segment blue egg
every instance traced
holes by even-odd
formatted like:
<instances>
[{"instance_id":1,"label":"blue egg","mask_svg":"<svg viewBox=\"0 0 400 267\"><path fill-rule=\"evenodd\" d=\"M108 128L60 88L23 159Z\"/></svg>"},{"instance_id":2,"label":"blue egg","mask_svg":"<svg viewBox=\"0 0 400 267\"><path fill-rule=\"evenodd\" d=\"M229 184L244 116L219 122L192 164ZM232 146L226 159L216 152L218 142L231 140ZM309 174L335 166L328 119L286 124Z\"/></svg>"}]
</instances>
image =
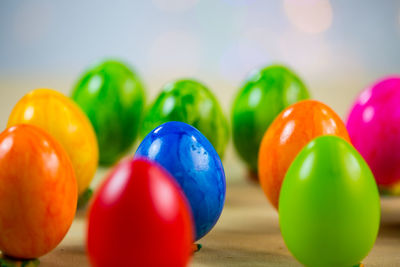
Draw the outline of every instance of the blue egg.
<instances>
[{"instance_id":1,"label":"blue egg","mask_svg":"<svg viewBox=\"0 0 400 267\"><path fill-rule=\"evenodd\" d=\"M195 222L196 234L196 241L198 240L210 231L216 223L219 218L222 211L225 199L226 186L225 175L222 163L219 156L211 144L204 135L195 128L185 123L172 121L163 124L157 127L146 136L135 153L135 157L146 157L157 162L172 174L183 190L190 204Z\"/></svg>"}]
</instances>

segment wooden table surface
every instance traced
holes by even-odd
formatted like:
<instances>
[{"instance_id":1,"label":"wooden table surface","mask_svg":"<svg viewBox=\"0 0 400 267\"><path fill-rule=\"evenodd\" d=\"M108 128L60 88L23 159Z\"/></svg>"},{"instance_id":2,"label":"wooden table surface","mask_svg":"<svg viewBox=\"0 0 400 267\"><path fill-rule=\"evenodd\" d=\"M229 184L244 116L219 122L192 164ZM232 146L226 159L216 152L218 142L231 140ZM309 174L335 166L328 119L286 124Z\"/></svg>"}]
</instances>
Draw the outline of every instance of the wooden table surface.
<instances>
[{"instance_id":1,"label":"wooden table surface","mask_svg":"<svg viewBox=\"0 0 400 267\"><path fill-rule=\"evenodd\" d=\"M225 168L227 172L227 191L225 207L220 219L214 229L200 241L203 248L193 256L190 266L301 266L290 254L285 245L280 233L278 215L269 203L258 185L246 179L243 169L234 160L231 164L226 164L230 169ZM363 263L367 266L400 266L400 198L392 197L384 197L381 202L382 210L381 225L378 238L373 249ZM85 236L86 232L85 211L80 211L66 237L60 245L50 253L42 257L40 266L58 266L62 267L81 266L89 266L85 253ZM108 170L99 170L94 181L95 188L101 181ZM229 156L226 161L230 162Z\"/></svg>"}]
</instances>

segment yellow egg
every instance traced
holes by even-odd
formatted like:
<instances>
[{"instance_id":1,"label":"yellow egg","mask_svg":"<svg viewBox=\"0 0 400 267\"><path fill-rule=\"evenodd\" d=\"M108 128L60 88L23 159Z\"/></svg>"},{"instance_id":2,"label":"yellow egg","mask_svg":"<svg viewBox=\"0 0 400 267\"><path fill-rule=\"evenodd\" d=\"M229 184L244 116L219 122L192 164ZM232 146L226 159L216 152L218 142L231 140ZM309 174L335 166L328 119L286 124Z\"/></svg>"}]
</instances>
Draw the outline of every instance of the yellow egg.
<instances>
[{"instance_id":1,"label":"yellow egg","mask_svg":"<svg viewBox=\"0 0 400 267\"><path fill-rule=\"evenodd\" d=\"M93 128L89 120L80 108L69 98L54 90L48 89L35 89L24 96L14 107L9 117L8 126L24 123L38 126L46 131L61 143L71 160L74 168L78 186L78 193L81 194L88 188L98 166L98 146L96 136Z\"/></svg>"}]
</instances>

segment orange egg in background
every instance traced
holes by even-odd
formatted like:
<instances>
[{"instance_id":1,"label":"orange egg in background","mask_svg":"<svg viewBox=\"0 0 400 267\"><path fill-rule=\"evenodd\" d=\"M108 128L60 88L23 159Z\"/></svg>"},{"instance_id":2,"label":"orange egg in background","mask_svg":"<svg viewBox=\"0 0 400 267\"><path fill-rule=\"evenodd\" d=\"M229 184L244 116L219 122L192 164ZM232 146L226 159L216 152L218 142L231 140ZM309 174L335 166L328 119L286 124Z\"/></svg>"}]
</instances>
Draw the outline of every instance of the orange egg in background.
<instances>
[{"instance_id":1,"label":"orange egg in background","mask_svg":"<svg viewBox=\"0 0 400 267\"><path fill-rule=\"evenodd\" d=\"M258 160L259 180L262 187L271 204L277 209L278 207L280 189L284 178L287 171L292 162L302 148L315 138L322 135L335 135L341 137L350 142L349 135L343 122L339 116L328 106L318 101L312 100L305 100L294 104L285 109L278 115L265 133L259 149Z\"/></svg>"},{"instance_id":2,"label":"orange egg in background","mask_svg":"<svg viewBox=\"0 0 400 267\"><path fill-rule=\"evenodd\" d=\"M4 255L20 259L30 259L42 256L50 251L58 245L64 237L72 223L75 214L77 202L77 184L72 164L67 154L61 145L47 133L38 127L30 125L17 125L0 132L0 249Z\"/></svg>"},{"instance_id":3,"label":"orange egg in background","mask_svg":"<svg viewBox=\"0 0 400 267\"><path fill-rule=\"evenodd\" d=\"M75 172L78 185L78 192L80 196L89 186L95 174L98 164L98 146L96 136L93 128L88 118L83 112L71 99L60 93L54 90L48 89L35 89L22 97L14 107L9 117L8 123L8 127L17 124L23 123L35 125L45 130L58 141L59 141L67 152L72 162Z\"/></svg>"}]
</instances>

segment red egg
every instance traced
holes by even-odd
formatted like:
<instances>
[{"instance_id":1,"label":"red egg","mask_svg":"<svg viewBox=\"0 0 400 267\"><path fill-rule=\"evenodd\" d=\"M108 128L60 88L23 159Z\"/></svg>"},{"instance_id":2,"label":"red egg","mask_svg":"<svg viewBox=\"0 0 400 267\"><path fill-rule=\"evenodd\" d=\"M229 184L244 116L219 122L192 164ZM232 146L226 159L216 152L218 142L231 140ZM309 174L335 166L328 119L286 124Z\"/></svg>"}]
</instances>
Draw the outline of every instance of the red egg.
<instances>
[{"instance_id":1,"label":"red egg","mask_svg":"<svg viewBox=\"0 0 400 267\"><path fill-rule=\"evenodd\" d=\"M88 216L87 249L91 264L96 266L186 266L191 254L194 235L192 216L186 199L172 177L161 167L153 162L141 158L133 160L124 160L114 168L96 194L90 207Z\"/></svg>"},{"instance_id":2,"label":"red egg","mask_svg":"<svg viewBox=\"0 0 400 267\"><path fill-rule=\"evenodd\" d=\"M60 144L42 129L29 125L17 125L7 129L0 134L0 249L2 253L13 258L28 259L39 257L47 253L57 246L64 237L72 223L75 214L77 202L77 183L72 164L67 153Z\"/></svg>"}]
</instances>

